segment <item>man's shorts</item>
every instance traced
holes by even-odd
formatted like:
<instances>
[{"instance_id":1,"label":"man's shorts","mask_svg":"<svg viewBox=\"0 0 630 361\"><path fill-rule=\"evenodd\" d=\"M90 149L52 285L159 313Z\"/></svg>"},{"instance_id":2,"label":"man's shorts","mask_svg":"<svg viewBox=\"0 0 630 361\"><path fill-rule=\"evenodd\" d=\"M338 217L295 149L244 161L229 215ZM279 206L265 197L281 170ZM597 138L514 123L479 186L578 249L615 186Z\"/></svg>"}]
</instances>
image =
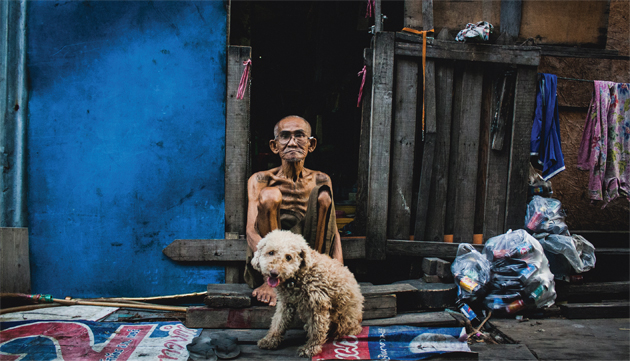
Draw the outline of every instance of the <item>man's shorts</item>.
<instances>
[{"instance_id":1,"label":"man's shorts","mask_svg":"<svg viewBox=\"0 0 630 361\"><path fill-rule=\"evenodd\" d=\"M296 225L289 230L294 233L302 235L305 239L311 248L315 249L317 233L318 211L318 197L321 190L327 190L332 193L327 185L321 185L315 187L310 193L307 205L307 209L303 219L299 221ZM326 220L324 242L322 253L332 256L332 247L337 228L336 223L334 201L327 213ZM251 266L251 261L254 253L248 246L247 253L247 260L244 277L246 283L252 288L256 288L262 285L264 281L262 275Z\"/></svg>"}]
</instances>

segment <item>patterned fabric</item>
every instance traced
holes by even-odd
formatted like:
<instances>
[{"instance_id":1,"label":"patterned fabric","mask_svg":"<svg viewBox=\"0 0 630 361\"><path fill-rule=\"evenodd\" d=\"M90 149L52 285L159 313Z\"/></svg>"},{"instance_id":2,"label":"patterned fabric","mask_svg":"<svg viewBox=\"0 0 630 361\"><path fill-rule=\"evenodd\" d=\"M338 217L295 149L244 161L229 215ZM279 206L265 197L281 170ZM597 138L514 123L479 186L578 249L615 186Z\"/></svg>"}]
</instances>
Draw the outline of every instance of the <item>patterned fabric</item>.
<instances>
[{"instance_id":1,"label":"patterned fabric","mask_svg":"<svg viewBox=\"0 0 630 361\"><path fill-rule=\"evenodd\" d=\"M467 40L473 40L488 41L490 35L493 31L493 25L485 21L481 21L475 24L471 23L467 23L466 27L459 32L456 37L456 41L463 42Z\"/></svg>"},{"instance_id":2,"label":"patterned fabric","mask_svg":"<svg viewBox=\"0 0 630 361\"><path fill-rule=\"evenodd\" d=\"M630 186L630 168L627 164L630 160L630 83L617 83L601 81L595 81L594 90L578 155L578 169L590 170L589 189L590 199L595 201L604 200L603 208L610 202L620 196L630 199L628 195Z\"/></svg>"}]
</instances>

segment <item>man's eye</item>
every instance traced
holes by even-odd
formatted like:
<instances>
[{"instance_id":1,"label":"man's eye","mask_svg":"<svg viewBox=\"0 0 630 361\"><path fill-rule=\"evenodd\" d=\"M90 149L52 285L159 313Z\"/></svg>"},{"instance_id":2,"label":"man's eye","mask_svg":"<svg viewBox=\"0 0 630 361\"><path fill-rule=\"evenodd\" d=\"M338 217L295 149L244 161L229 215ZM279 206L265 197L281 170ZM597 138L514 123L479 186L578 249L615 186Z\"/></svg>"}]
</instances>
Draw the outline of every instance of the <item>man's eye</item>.
<instances>
[{"instance_id":1,"label":"man's eye","mask_svg":"<svg viewBox=\"0 0 630 361\"><path fill-rule=\"evenodd\" d=\"M303 133L298 133L294 134L294 137L297 139L302 139L306 137L307 136Z\"/></svg>"},{"instance_id":2,"label":"man's eye","mask_svg":"<svg viewBox=\"0 0 630 361\"><path fill-rule=\"evenodd\" d=\"M291 261L292 259L291 255L286 255L286 259L287 261Z\"/></svg>"},{"instance_id":3,"label":"man's eye","mask_svg":"<svg viewBox=\"0 0 630 361\"><path fill-rule=\"evenodd\" d=\"M273 256L274 255L274 251L270 251L269 253L268 251L268 255Z\"/></svg>"}]
</instances>

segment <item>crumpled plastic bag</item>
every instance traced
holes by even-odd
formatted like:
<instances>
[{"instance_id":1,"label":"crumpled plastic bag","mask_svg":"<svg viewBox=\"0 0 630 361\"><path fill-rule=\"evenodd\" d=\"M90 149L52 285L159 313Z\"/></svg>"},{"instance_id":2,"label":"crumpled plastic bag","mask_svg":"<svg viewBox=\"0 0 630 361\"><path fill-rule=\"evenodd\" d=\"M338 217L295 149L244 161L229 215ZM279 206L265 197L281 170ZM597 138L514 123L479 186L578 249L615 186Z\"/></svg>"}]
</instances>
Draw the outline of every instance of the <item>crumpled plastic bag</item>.
<instances>
[{"instance_id":1,"label":"crumpled plastic bag","mask_svg":"<svg viewBox=\"0 0 630 361\"><path fill-rule=\"evenodd\" d=\"M538 196L534 196L528 205L525 220L525 228L532 233L541 233L560 234L569 236L568 227L564 221L566 214L561 208L561 203L559 200L551 198L545 198Z\"/></svg>"},{"instance_id":2,"label":"crumpled plastic bag","mask_svg":"<svg viewBox=\"0 0 630 361\"><path fill-rule=\"evenodd\" d=\"M553 234L550 234L540 240L540 242L546 252L564 256L569 263L577 273L587 272L595 267L596 259L594 251L595 251L595 247L583 237L579 235L566 236Z\"/></svg>"},{"instance_id":3,"label":"crumpled plastic bag","mask_svg":"<svg viewBox=\"0 0 630 361\"><path fill-rule=\"evenodd\" d=\"M460 42L464 42L468 40L474 40L489 41L489 35L493 30L493 26L489 23L485 21L480 21L475 24L471 23L468 23L465 28L460 31L457 35L455 40Z\"/></svg>"},{"instance_id":4,"label":"crumpled plastic bag","mask_svg":"<svg viewBox=\"0 0 630 361\"><path fill-rule=\"evenodd\" d=\"M554 276L549 269L548 262L541 243L524 230L520 229L515 231L510 230L506 233L489 239L482 252L491 266L491 281L488 288L489 292L483 301L486 308L495 312L512 314L528 308L538 308L552 305L556 297L554 280Z\"/></svg>"},{"instance_id":5,"label":"crumpled plastic bag","mask_svg":"<svg viewBox=\"0 0 630 361\"><path fill-rule=\"evenodd\" d=\"M456 283L459 287L458 300L462 300L473 301L479 297L481 297L485 294L487 285L490 281L490 264L487 259L470 244L463 243L459 245L456 257L451 266L451 270Z\"/></svg>"}]
</instances>

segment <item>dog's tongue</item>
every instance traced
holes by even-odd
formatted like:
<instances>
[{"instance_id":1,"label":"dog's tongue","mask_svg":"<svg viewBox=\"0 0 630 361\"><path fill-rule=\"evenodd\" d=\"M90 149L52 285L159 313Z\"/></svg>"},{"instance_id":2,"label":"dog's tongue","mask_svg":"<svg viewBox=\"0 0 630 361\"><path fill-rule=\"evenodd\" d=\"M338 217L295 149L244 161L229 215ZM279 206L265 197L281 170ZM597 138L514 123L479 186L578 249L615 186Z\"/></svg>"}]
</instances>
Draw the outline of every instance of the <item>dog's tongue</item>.
<instances>
[{"instance_id":1,"label":"dog's tongue","mask_svg":"<svg viewBox=\"0 0 630 361\"><path fill-rule=\"evenodd\" d=\"M279 279L277 277L273 277L269 276L267 280L268 285L273 288L277 287L279 284Z\"/></svg>"}]
</instances>

